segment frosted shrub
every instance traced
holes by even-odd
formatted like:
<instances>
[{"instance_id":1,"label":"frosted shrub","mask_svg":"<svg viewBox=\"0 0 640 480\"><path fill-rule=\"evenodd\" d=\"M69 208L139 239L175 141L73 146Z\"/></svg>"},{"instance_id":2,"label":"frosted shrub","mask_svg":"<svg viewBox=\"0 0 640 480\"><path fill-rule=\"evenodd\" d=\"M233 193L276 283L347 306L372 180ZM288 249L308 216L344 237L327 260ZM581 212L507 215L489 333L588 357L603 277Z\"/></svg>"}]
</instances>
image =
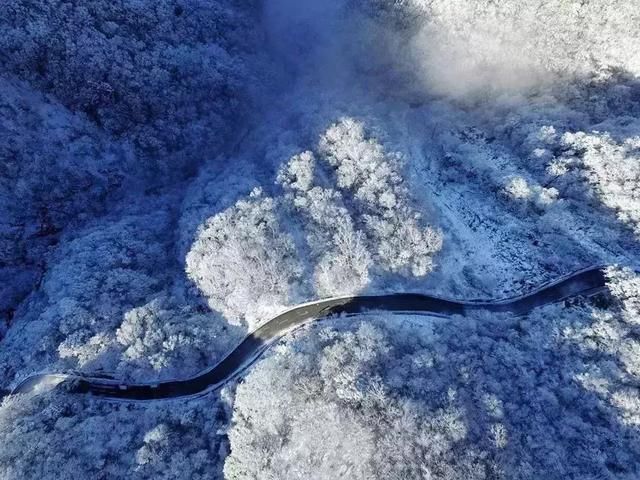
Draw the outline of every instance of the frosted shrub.
<instances>
[{"instance_id":1,"label":"frosted shrub","mask_svg":"<svg viewBox=\"0 0 640 480\"><path fill-rule=\"evenodd\" d=\"M504 195L510 200L518 202L522 205L533 205L537 210L543 211L553 204L557 199L559 194L558 190L552 187L547 188L537 185L530 185L524 177L516 176L508 180L503 190Z\"/></svg>"}]
</instances>

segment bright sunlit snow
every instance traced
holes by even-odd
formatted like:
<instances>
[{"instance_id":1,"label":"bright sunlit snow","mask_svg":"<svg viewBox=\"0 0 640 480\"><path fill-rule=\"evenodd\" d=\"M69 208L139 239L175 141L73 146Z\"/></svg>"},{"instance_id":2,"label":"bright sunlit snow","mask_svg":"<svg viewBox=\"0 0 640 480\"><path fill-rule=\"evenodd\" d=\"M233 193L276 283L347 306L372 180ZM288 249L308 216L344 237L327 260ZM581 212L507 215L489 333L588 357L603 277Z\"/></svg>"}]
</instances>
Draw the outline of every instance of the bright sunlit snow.
<instances>
[{"instance_id":1,"label":"bright sunlit snow","mask_svg":"<svg viewBox=\"0 0 640 480\"><path fill-rule=\"evenodd\" d=\"M0 479L142 478L205 479L605 479L640 479L640 275L640 135L640 0L508 0L115 0L16 0L0 6L0 390L7 391L32 374L57 371L111 376L130 383L186 378L217 362L249 333L289 307L326 297L418 291L455 299L497 299L524 293L547 281L588 266L607 265L609 296L546 307L523 317L484 314L435 320L378 312L366 317L323 321L285 337L236 384L196 400L117 405L43 384L39 395L6 395L0 405Z\"/></svg>"}]
</instances>

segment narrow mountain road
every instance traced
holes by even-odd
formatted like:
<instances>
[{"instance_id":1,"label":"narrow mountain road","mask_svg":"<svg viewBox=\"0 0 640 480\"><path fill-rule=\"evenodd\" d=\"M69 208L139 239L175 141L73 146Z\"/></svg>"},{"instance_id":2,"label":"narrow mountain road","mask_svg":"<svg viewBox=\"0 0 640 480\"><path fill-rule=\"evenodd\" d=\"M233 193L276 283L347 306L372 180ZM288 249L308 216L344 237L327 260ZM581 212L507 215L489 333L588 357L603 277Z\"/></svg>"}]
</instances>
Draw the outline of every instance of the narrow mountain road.
<instances>
[{"instance_id":1,"label":"narrow mountain road","mask_svg":"<svg viewBox=\"0 0 640 480\"><path fill-rule=\"evenodd\" d=\"M72 393L89 394L113 400L136 401L195 397L220 388L239 376L257 360L266 349L285 334L309 322L322 319L335 314L355 314L371 311L387 311L399 313L418 313L446 317L480 311L498 312L523 315L538 307L560 302L574 297L589 296L605 291L607 283L603 267L590 267L546 284L529 293L516 297L495 301L472 300L460 301L421 294L407 293L373 296L357 296L326 299L297 306L275 317L250 334L219 363L191 378L144 384L125 384L113 379L84 376L76 374L38 374L25 379L13 390L11 394L34 394L60 387Z\"/></svg>"}]
</instances>

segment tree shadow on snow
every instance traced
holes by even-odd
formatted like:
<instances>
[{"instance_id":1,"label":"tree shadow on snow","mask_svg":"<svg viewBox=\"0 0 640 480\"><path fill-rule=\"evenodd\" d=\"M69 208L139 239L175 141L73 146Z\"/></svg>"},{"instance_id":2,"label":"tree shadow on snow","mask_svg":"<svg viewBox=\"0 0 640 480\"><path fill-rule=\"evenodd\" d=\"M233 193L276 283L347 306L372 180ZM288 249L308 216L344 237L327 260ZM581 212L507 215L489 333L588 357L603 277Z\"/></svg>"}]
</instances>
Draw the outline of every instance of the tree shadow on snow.
<instances>
[{"instance_id":1,"label":"tree shadow on snow","mask_svg":"<svg viewBox=\"0 0 640 480\"><path fill-rule=\"evenodd\" d=\"M564 313L554 307L537 311L522 319L488 315L475 319L455 318L436 327L433 343L424 350L433 360L433 364L415 375L422 378L412 380L410 387L401 389L401 396L426 416L442 415L438 409L451 408L462 416L465 432L463 439L451 440L447 447L456 468L461 468L462 459L475 451L476 478L535 479L540 478L559 479L633 478L640 473L640 423L637 410L640 379L625 371L620 358L599 344L597 318L588 311L590 307L579 305ZM571 328L582 333L580 339L573 340L568 337ZM430 464L434 478L449 478L439 475L435 464ZM559 315L565 315L564 320L557 321ZM442 426L448 420L442 416Z\"/></svg>"}]
</instances>

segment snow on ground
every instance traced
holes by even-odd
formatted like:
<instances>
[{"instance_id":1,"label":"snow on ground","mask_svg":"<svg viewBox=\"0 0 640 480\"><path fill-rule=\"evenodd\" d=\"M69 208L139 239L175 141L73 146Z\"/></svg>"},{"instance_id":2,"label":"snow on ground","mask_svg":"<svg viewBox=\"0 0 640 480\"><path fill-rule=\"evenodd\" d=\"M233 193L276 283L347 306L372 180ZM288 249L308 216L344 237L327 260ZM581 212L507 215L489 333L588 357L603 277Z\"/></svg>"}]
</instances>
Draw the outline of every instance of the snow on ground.
<instances>
[{"instance_id":1,"label":"snow on ground","mask_svg":"<svg viewBox=\"0 0 640 480\"><path fill-rule=\"evenodd\" d=\"M85 7L44 0L14 3L0 20L0 214L0 387L5 388L32 372L78 370L146 381L189 375L216 361L246 333L285 307L329 295L422 290L461 299L507 297L588 265L609 263L638 268L640 124L638 1L581 2L403 1L372 0L233 2L88 2ZM640 292L632 280L619 293L627 303L545 311L523 320L485 318L438 327L432 343L413 345L393 322L380 321L364 333L331 329L286 342L239 387L236 407L230 390L220 418L208 417L206 402L171 413L155 406L146 411L118 445L70 446L88 477L106 464L114 476L191 475L249 478L259 468L277 478L321 478L329 470L346 477L427 478L532 478L540 471L553 478L632 478L637 464L637 405L633 399L638 352L633 331L620 327L620 311L629 310ZM32 478L49 469L64 477L71 467L57 447L96 429L104 433L132 420L129 413L55 394L52 398L7 399L0 409L2 438L17 446L0 458L2 477ZM259 372L311 360L301 392L287 383L287 375L272 384ZM316 369L332 351L344 355L344 373L319 394L315 389L330 376ZM301 409L282 419L270 408L287 401L303 403L311 391L318 414L312 422ZM223 471L226 440L212 431L227 420L235 407L230 456ZM441 355L440 342L457 355L452 366L433 371L426 358ZM310 428L328 449L320 460L301 447ZM483 364L486 345L495 345L503 364L494 372ZM397 433L412 420L443 441L439 444L410 429ZM167 473L168 449L175 449L186 467ZM19 446L44 434L52 438L27 455ZM534 370L551 393L532 398ZM335 432L348 431L361 440L359 454ZM365 416L348 396L381 410L378 416ZM406 445L407 451L380 454L380 445ZM280 461L264 463L254 449L264 448ZM517 392L506 381L505 364L516 373ZM362 340L372 344L361 355L348 349ZM572 435L586 440L569 456ZM193 448L180 440L183 431L195 437ZM405 392L395 373L411 379ZM400 361L404 345L412 352L411 360ZM426 397L417 394L431 382L434 389ZM570 402L587 398L583 411ZM419 339L433 330L412 330ZM55 465L34 459L54 457ZM551 429L552 442L540 447Z\"/></svg>"},{"instance_id":2,"label":"snow on ground","mask_svg":"<svg viewBox=\"0 0 640 480\"><path fill-rule=\"evenodd\" d=\"M238 387L230 438L231 453L224 466L228 478L254 478L263 474L275 478L330 478L331 472L340 471L352 478L549 478L634 478L640 467L638 452L638 342L633 333L637 322L637 291L631 303L626 296L638 278L625 272L613 274L612 285L618 296L614 307L583 304L545 307L524 318L490 314L446 319L380 314L319 324L290 337L250 372L245 382Z\"/></svg>"}]
</instances>

